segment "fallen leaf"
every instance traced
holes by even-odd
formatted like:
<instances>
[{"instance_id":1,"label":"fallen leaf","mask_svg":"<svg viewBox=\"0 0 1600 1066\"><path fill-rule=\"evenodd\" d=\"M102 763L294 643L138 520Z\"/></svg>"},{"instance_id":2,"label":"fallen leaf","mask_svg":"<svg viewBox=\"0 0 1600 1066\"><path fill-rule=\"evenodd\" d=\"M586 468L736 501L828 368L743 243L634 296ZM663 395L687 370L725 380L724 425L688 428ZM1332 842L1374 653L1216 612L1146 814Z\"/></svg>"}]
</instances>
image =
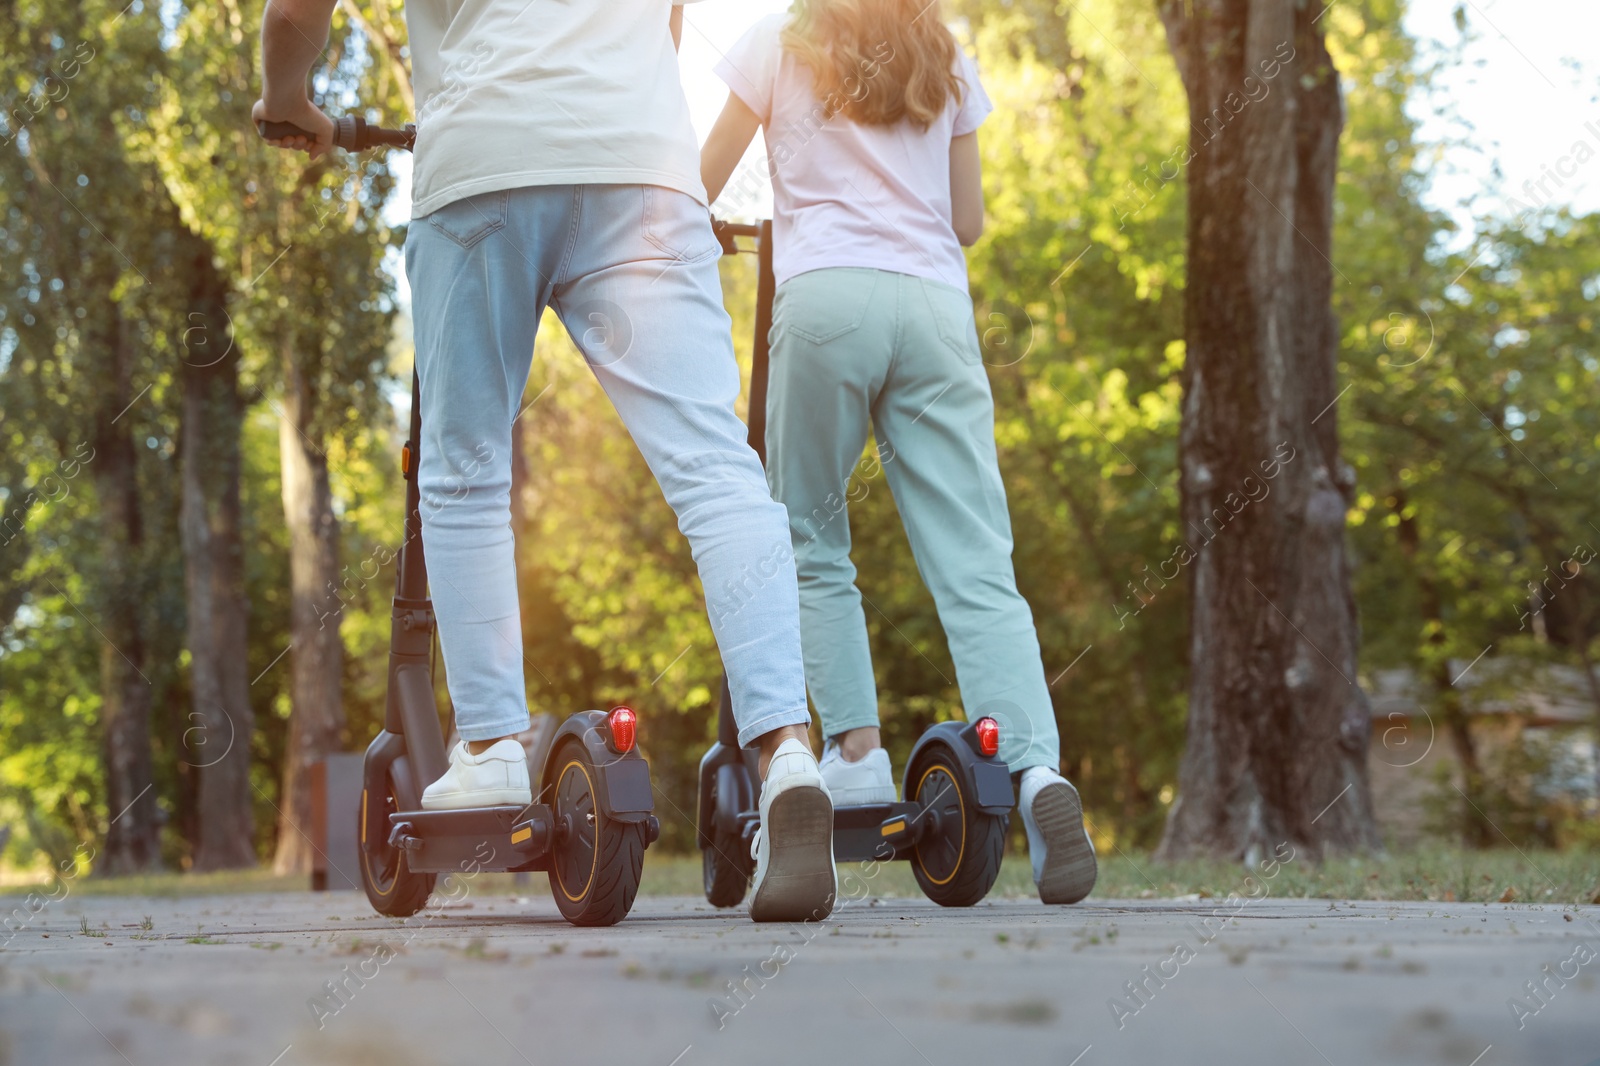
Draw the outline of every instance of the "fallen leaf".
<instances>
[{"instance_id":1,"label":"fallen leaf","mask_svg":"<svg viewBox=\"0 0 1600 1066\"><path fill-rule=\"evenodd\" d=\"M1512 887L1507 887L1500 898L1499 902L1504 903L1509 903L1514 901L1517 895L1516 890Z\"/></svg>"}]
</instances>

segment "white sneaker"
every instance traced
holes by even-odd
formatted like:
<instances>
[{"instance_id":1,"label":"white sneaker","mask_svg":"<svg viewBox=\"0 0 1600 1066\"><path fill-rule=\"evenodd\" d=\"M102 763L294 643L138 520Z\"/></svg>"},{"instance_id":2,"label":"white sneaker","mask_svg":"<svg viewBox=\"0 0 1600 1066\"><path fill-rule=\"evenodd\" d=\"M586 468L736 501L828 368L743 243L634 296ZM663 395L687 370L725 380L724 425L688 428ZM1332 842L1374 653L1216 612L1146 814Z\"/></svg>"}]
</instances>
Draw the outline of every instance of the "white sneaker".
<instances>
[{"instance_id":1,"label":"white sneaker","mask_svg":"<svg viewBox=\"0 0 1600 1066\"><path fill-rule=\"evenodd\" d=\"M515 738L503 738L478 755L471 754L464 740L451 751L448 770L424 790L420 804L424 810L450 810L496 806L526 806L533 802L525 750Z\"/></svg>"},{"instance_id":2,"label":"white sneaker","mask_svg":"<svg viewBox=\"0 0 1600 1066\"><path fill-rule=\"evenodd\" d=\"M771 761L760 797L760 826L752 843L752 855L756 862L749 916L755 921L820 921L831 913L837 894L837 877L832 848L833 805L816 760L806 744L792 738L782 743Z\"/></svg>"},{"instance_id":3,"label":"white sneaker","mask_svg":"<svg viewBox=\"0 0 1600 1066\"><path fill-rule=\"evenodd\" d=\"M1072 904L1086 898L1097 880L1097 863L1094 848L1085 829L1079 792L1064 778L1048 767L1030 767L1022 773L1019 804L1027 836L1034 878L1042 902L1049 904Z\"/></svg>"},{"instance_id":4,"label":"white sneaker","mask_svg":"<svg viewBox=\"0 0 1600 1066\"><path fill-rule=\"evenodd\" d=\"M830 739L825 745L820 771L835 805L846 806L895 802L897 797L888 752L881 747L872 749L862 759L853 762L845 760L839 746Z\"/></svg>"}]
</instances>

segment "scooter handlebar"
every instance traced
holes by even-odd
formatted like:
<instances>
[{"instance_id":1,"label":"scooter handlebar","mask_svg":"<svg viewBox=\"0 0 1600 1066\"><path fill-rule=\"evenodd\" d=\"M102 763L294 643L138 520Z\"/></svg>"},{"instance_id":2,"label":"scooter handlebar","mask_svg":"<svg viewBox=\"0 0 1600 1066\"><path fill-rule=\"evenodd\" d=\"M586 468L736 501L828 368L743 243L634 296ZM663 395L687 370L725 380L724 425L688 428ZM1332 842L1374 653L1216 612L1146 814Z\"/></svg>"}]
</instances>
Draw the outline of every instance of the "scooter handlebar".
<instances>
[{"instance_id":1,"label":"scooter handlebar","mask_svg":"<svg viewBox=\"0 0 1600 1066\"><path fill-rule=\"evenodd\" d=\"M370 125L359 116L345 115L335 120L333 146L348 151L361 151L380 146L389 146L410 150L414 147L416 129L414 123L397 130ZM315 141L315 136L292 123L260 121L257 125L258 132L263 139L276 140L292 137L301 137Z\"/></svg>"},{"instance_id":2,"label":"scooter handlebar","mask_svg":"<svg viewBox=\"0 0 1600 1066\"><path fill-rule=\"evenodd\" d=\"M762 225L758 223L734 223L712 217L712 224L714 233L724 255L734 255L741 252L733 238L740 236L760 238L762 234Z\"/></svg>"}]
</instances>

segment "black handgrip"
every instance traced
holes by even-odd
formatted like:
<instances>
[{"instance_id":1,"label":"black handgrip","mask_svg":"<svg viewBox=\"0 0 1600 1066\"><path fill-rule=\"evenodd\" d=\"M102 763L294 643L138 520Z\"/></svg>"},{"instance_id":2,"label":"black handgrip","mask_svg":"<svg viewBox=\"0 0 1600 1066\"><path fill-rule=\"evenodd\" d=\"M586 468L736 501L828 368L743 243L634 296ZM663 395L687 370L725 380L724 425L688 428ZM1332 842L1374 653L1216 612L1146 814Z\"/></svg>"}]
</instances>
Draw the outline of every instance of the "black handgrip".
<instances>
[{"instance_id":1,"label":"black handgrip","mask_svg":"<svg viewBox=\"0 0 1600 1066\"><path fill-rule=\"evenodd\" d=\"M335 119L332 146L348 151L360 151L379 146L388 146L413 150L416 134L415 124L408 124L402 129L396 130L370 125L361 117L348 114ZM298 136L315 141L315 136L291 123L261 121L256 124L262 138L272 140Z\"/></svg>"},{"instance_id":2,"label":"black handgrip","mask_svg":"<svg viewBox=\"0 0 1600 1066\"><path fill-rule=\"evenodd\" d=\"M318 139L315 135L289 122L280 122L258 121L257 126L258 132L263 139L270 140L279 140L294 137L301 137L314 142Z\"/></svg>"}]
</instances>

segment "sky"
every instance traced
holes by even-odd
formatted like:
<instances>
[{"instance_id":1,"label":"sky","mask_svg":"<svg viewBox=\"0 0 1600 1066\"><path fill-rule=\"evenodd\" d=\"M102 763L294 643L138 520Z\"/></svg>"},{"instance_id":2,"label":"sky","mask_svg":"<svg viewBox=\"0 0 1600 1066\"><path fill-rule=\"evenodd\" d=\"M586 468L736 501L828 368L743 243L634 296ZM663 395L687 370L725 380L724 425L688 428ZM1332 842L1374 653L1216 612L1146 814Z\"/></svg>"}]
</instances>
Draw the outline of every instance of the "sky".
<instances>
[{"instance_id":1,"label":"sky","mask_svg":"<svg viewBox=\"0 0 1600 1066\"><path fill-rule=\"evenodd\" d=\"M1600 4L1593 0L1474 0L1463 3L1471 39L1462 62L1440 73L1439 88L1467 125L1427 117L1419 132L1430 141L1465 135L1472 147L1449 152L1433 176L1433 205L1446 208L1463 201L1473 203L1473 214L1517 215L1524 206L1567 205L1584 212L1600 210ZM1458 0L1413 0L1404 28L1422 43L1455 42L1460 39L1451 17ZM1490 193L1497 165L1503 176L1503 195ZM1412 115L1423 120L1433 108L1413 100ZM1593 157L1580 164L1577 143L1584 141ZM1543 179L1543 189L1526 190L1523 184Z\"/></svg>"}]
</instances>

